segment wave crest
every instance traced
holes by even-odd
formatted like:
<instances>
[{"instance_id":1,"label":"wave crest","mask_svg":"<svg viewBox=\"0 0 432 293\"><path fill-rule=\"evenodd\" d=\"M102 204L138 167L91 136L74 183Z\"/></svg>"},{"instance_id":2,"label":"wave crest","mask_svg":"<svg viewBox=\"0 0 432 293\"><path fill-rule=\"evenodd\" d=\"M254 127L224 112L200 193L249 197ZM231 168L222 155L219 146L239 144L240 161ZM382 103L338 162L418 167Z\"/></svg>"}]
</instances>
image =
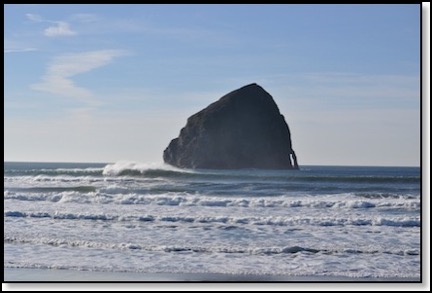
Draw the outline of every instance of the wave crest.
<instances>
[{"instance_id":1,"label":"wave crest","mask_svg":"<svg viewBox=\"0 0 432 293\"><path fill-rule=\"evenodd\" d=\"M193 171L175 168L175 167L162 163L139 163L131 161L118 161L118 162L111 164L106 165L103 170L102 174L105 176L144 176L155 177L179 173L193 173Z\"/></svg>"},{"instance_id":2,"label":"wave crest","mask_svg":"<svg viewBox=\"0 0 432 293\"><path fill-rule=\"evenodd\" d=\"M197 223L203 224L216 223L221 223L238 227L246 225L261 226L295 226L300 225L323 226L378 226L409 227L420 227L420 219L417 217L392 217L386 218L380 217L360 218L354 217L350 218L336 217L307 217L303 218L295 217L266 216L250 217L222 216L199 216L155 215L131 215L127 216L116 214L112 214L100 213L96 214L90 213L65 213L57 212L53 213L41 212L24 212L13 210L4 212L4 217L17 218L46 218L64 220L79 220L102 221L127 222L133 221L138 222L180 223L184 224Z\"/></svg>"}]
</instances>

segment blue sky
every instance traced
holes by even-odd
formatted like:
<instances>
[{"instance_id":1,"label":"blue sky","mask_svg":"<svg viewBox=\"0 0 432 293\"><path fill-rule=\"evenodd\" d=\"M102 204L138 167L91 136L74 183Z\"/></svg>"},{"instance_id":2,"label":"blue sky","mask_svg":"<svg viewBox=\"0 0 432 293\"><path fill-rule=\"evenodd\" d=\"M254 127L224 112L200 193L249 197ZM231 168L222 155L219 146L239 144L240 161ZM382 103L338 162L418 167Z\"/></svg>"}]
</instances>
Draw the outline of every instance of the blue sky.
<instances>
[{"instance_id":1,"label":"blue sky","mask_svg":"<svg viewBox=\"0 0 432 293\"><path fill-rule=\"evenodd\" d=\"M4 53L5 161L57 161L112 162L123 160L142 162L162 162L162 152L185 124L188 117L229 92L255 81L272 95L291 128L293 144L300 164L355 165L404 165L415 166L420 164L420 9L417 5L109 5L5 5Z\"/></svg>"}]
</instances>

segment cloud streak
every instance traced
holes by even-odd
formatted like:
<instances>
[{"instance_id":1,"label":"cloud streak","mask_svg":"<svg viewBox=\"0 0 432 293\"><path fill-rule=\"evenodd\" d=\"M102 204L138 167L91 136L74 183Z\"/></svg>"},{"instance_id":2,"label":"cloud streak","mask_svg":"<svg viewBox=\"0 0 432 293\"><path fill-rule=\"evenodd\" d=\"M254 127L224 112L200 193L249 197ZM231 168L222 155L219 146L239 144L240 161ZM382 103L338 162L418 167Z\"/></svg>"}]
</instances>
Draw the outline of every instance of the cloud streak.
<instances>
[{"instance_id":1,"label":"cloud streak","mask_svg":"<svg viewBox=\"0 0 432 293\"><path fill-rule=\"evenodd\" d=\"M77 35L77 32L73 31L70 27L69 23L68 23L64 21L54 21L45 19L39 15L27 13L26 16L30 21L41 23L50 23L55 25L51 26L50 26L44 30L44 35L48 37L53 37L72 36Z\"/></svg>"},{"instance_id":2,"label":"cloud streak","mask_svg":"<svg viewBox=\"0 0 432 293\"><path fill-rule=\"evenodd\" d=\"M394 108L419 107L420 95L419 76L415 75L373 74L367 74L343 72L319 72L315 73L284 74L267 77L263 83L275 86L274 91L278 95L290 101L296 100L305 106L310 111L314 109L321 112L329 108L329 104L334 108L342 109L375 108Z\"/></svg>"},{"instance_id":3,"label":"cloud streak","mask_svg":"<svg viewBox=\"0 0 432 293\"><path fill-rule=\"evenodd\" d=\"M37 49L33 47L28 46L25 44L21 43L5 38L4 41L4 53L15 53L24 52L37 51Z\"/></svg>"},{"instance_id":4,"label":"cloud streak","mask_svg":"<svg viewBox=\"0 0 432 293\"><path fill-rule=\"evenodd\" d=\"M115 58L126 54L127 52L120 50L100 50L71 54L67 54L54 57L49 65L45 74L42 78L41 82L31 85L31 89L38 91L46 92L57 95L75 98L84 102L88 105L93 106L97 104L95 100L94 96L90 90L76 85L72 79L75 76L107 65Z\"/></svg>"},{"instance_id":5,"label":"cloud streak","mask_svg":"<svg viewBox=\"0 0 432 293\"><path fill-rule=\"evenodd\" d=\"M26 15L27 19L28 19L35 22L43 22L44 20L40 15L27 13Z\"/></svg>"},{"instance_id":6,"label":"cloud streak","mask_svg":"<svg viewBox=\"0 0 432 293\"><path fill-rule=\"evenodd\" d=\"M78 13L70 16L70 19L81 23L90 23L98 21L99 19L98 15L91 13Z\"/></svg>"},{"instance_id":7,"label":"cloud streak","mask_svg":"<svg viewBox=\"0 0 432 293\"><path fill-rule=\"evenodd\" d=\"M10 48L4 49L4 53L15 53L24 52L37 51L37 49L35 48L31 48L32 47L28 48Z\"/></svg>"}]
</instances>

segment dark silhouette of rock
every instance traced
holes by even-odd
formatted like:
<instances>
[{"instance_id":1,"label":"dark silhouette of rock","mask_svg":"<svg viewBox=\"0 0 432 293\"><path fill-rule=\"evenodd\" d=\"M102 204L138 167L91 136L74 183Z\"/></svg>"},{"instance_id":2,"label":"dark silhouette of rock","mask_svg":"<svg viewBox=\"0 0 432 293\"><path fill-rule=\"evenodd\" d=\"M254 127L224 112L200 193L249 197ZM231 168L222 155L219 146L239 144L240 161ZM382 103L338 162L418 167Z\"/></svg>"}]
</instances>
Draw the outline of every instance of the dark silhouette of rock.
<instances>
[{"instance_id":1,"label":"dark silhouette of rock","mask_svg":"<svg viewBox=\"0 0 432 293\"><path fill-rule=\"evenodd\" d=\"M271 169L298 169L296 154L292 148L289 128L272 97L261 87L254 83L231 92L197 113L188 118L186 126L181 130L178 138L173 139L165 150L163 156L165 163L182 168L223 169L241 169L248 168Z\"/></svg>"}]
</instances>

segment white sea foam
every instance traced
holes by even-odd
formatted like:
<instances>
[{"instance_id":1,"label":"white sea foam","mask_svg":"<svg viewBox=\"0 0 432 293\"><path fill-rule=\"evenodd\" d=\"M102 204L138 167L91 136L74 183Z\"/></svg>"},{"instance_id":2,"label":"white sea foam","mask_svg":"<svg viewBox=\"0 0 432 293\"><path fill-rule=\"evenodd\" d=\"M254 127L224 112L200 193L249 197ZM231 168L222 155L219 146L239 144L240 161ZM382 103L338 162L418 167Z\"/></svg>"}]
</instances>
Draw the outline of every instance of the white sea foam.
<instances>
[{"instance_id":1,"label":"white sea foam","mask_svg":"<svg viewBox=\"0 0 432 293\"><path fill-rule=\"evenodd\" d=\"M208 272L230 274L270 274L297 276L301 275L316 276L381 277L402 277L419 278L418 274L409 269L410 265L406 259L418 258L418 255L412 255L410 251L336 251L318 251L302 246L268 247L260 247L252 248L223 246L190 246L162 245L148 246L144 244L127 242L112 244L92 241L70 241L62 239L42 239L37 242L18 242L22 239L15 239L5 243L6 254L4 268L35 268L68 269L91 271L123 272L166 273L204 273ZM39 257L37 261L32 261L32 254L31 247L50 251L51 255L50 259ZM10 259L10 251L16 249L16 257ZM92 261L96 255L101 255L100 261L96 262ZM391 266L392 270L387 269L383 264ZM76 260L71 264L70 259ZM102 250L105 257L100 254Z\"/></svg>"},{"instance_id":2,"label":"white sea foam","mask_svg":"<svg viewBox=\"0 0 432 293\"><path fill-rule=\"evenodd\" d=\"M408 227L420 227L420 217L370 217L372 218L356 217L346 218L326 216L310 217L290 216L286 217L280 216L263 216L259 217L255 216L249 217L226 217L190 216L179 216L171 215L161 216L155 215L135 216L123 216L111 214L77 213L68 213L56 212L52 214L45 212L32 212L10 211L4 211L4 217L13 217L46 218L70 220L92 220L115 221L134 221L171 222L194 223L208 223L221 222L231 224L258 225L283 226L313 225L316 226L345 226L349 225L360 226L385 226Z\"/></svg>"},{"instance_id":3,"label":"white sea foam","mask_svg":"<svg viewBox=\"0 0 432 293\"><path fill-rule=\"evenodd\" d=\"M26 268L57 268L104 271L213 273L302 275L366 277L420 277L420 198L414 171L407 172L413 179L400 178L398 169L367 169L361 175L357 169L350 170L330 168L324 172L313 169L297 172L244 170L240 171L202 171L181 170L161 164L142 164L134 162L118 162L104 167L91 169L81 168L68 169L59 164L53 167L49 163L40 175L33 166L29 172L19 168L4 175L4 266Z\"/></svg>"},{"instance_id":4,"label":"white sea foam","mask_svg":"<svg viewBox=\"0 0 432 293\"><path fill-rule=\"evenodd\" d=\"M103 175L108 176L116 176L122 174L122 172L130 170L135 171L142 173L149 170L157 170L174 171L187 173L188 172L194 172L183 169L181 169L162 163L158 162L150 163L140 163L132 161L118 161L117 163L111 164L106 165L103 170Z\"/></svg>"},{"instance_id":5,"label":"white sea foam","mask_svg":"<svg viewBox=\"0 0 432 293\"><path fill-rule=\"evenodd\" d=\"M378 248L366 248L365 250L349 249L336 246L332 248L315 248L303 247L296 245L292 246L270 247L251 247L223 245L200 246L160 245L149 245L145 243L132 243L128 242L110 243L93 241L79 240L72 240L57 238L46 238L28 239L16 237L4 237L4 243L40 244L44 244L52 246L71 247L96 248L120 250L134 250L153 251L176 252L214 253L237 254L266 255L284 254L309 253L314 253L337 254L341 253L358 254L378 254L383 253L399 255L419 255L419 250L411 249L405 250Z\"/></svg>"},{"instance_id":6,"label":"white sea foam","mask_svg":"<svg viewBox=\"0 0 432 293\"><path fill-rule=\"evenodd\" d=\"M144 194L128 193L129 189L120 187L117 185L111 185L96 191L76 191L50 192L49 189L45 192L29 193L16 192L7 190L4 191L4 200L40 201L61 202L65 203L70 202L89 204L87 203L151 205L190 206L223 207L238 207L285 208L311 208L322 209L326 208L339 209L395 209L420 210L420 201L417 199L394 200L390 201L383 199L359 200L350 198L346 196L341 200L344 195L329 195L327 199L309 199L297 200L284 197L262 198L258 197L250 198L222 197L224 196L214 197L188 194L184 192L169 192L165 194Z\"/></svg>"},{"instance_id":7,"label":"white sea foam","mask_svg":"<svg viewBox=\"0 0 432 293\"><path fill-rule=\"evenodd\" d=\"M93 173L101 171L103 171L103 168L98 168L91 167L87 168L65 168L47 169L41 169L36 171L46 172L50 172L67 173Z\"/></svg>"}]
</instances>

